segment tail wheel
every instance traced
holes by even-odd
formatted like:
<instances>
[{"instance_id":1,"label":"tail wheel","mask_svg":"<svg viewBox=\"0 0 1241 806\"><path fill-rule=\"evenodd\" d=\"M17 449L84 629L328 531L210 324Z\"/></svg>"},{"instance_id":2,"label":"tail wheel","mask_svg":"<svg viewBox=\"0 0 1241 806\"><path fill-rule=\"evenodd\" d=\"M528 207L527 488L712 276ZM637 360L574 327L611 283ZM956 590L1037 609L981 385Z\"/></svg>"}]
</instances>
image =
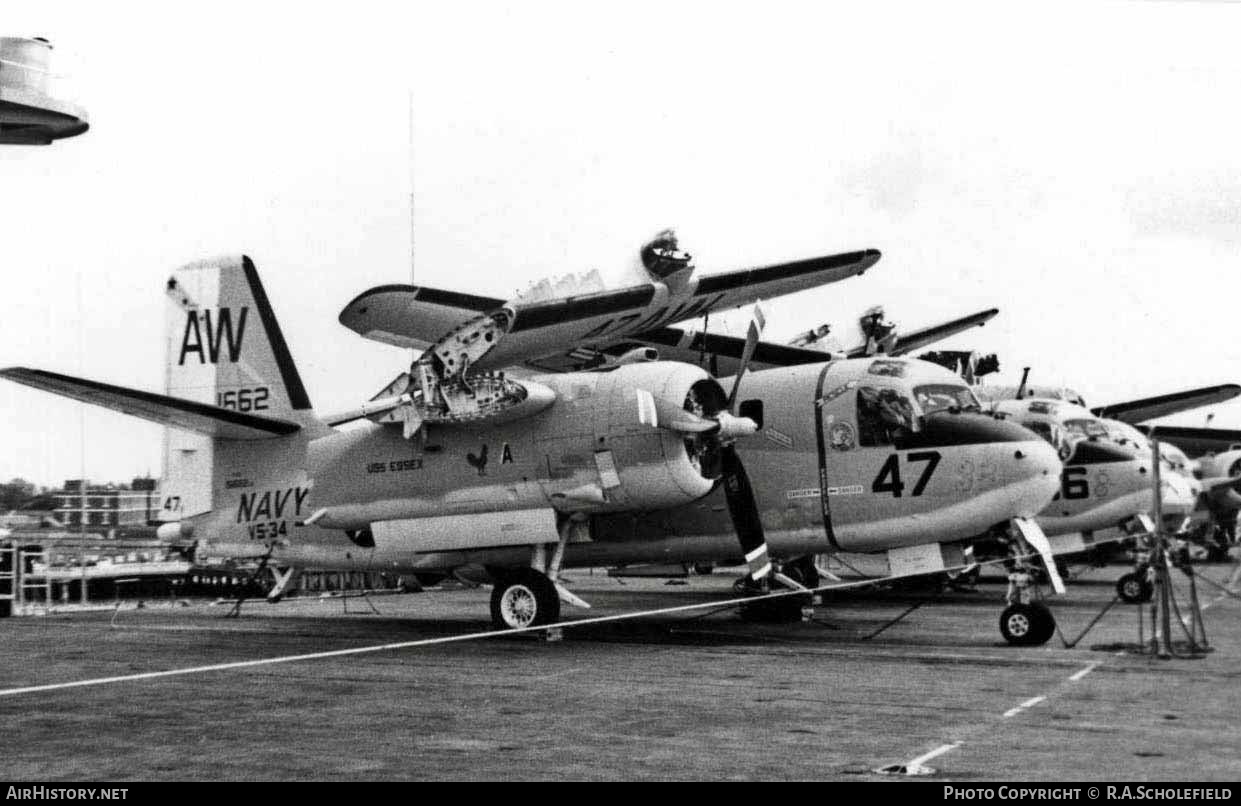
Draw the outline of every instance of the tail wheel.
<instances>
[{"instance_id":1,"label":"tail wheel","mask_svg":"<svg viewBox=\"0 0 1241 806\"><path fill-rule=\"evenodd\" d=\"M499 628L517 629L552 624L560 619L560 603L559 596L552 582L543 574L532 569L527 569L512 577L497 581L493 589L491 599L491 614L493 623Z\"/></svg>"},{"instance_id":2,"label":"tail wheel","mask_svg":"<svg viewBox=\"0 0 1241 806\"><path fill-rule=\"evenodd\" d=\"M1055 632L1055 620L1048 608L1040 603L1032 603L1028 604L1018 603L1005 608L1000 617L1000 631L1007 642L1013 645L1024 646L1037 646L1046 643Z\"/></svg>"},{"instance_id":3,"label":"tail wheel","mask_svg":"<svg viewBox=\"0 0 1241 806\"><path fill-rule=\"evenodd\" d=\"M1153 596L1153 586L1144 573L1130 572L1121 576L1116 583L1117 594L1125 603L1136 604L1150 602Z\"/></svg>"}]
</instances>

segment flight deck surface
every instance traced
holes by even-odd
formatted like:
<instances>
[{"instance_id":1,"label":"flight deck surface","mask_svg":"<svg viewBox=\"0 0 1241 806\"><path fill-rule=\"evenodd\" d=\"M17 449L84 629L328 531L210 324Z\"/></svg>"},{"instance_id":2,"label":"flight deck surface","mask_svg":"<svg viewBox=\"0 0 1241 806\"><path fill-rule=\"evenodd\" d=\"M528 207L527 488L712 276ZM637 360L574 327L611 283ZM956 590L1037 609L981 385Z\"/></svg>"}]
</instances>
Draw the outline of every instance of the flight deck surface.
<instances>
[{"instance_id":1,"label":"flight deck surface","mask_svg":"<svg viewBox=\"0 0 1241 806\"><path fill-rule=\"evenodd\" d=\"M1135 654L1137 608L1115 606L1077 648L1007 646L996 629L1004 588L997 578L973 592L947 592L871 640L865 638L920 598L886 591L850 595L815 609L815 622L773 625L741 622L734 612L680 614L568 629L560 642L509 636L14 694L0 693L0 716L8 735L0 776L21 780L282 779L883 779L874 769L917 761L936 770L935 780L1237 780L1241 775L1241 602L1206 584L1199 591L1213 652L1201 659L1160 660ZM238 619L222 619L229 607L204 603L0 620L0 689L45 685L446 637L490 630L486 588L371 597L377 615L360 599L291 599L279 604L247 603ZM731 597L731 575L691 576L684 585L574 571L573 590L594 605L591 611L565 610L565 618L638 611ZM1123 565L1090 570L1050 604L1070 639L1111 599ZM1198 565L1204 576L1221 583L1238 578L1233 565Z\"/></svg>"}]
</instances>

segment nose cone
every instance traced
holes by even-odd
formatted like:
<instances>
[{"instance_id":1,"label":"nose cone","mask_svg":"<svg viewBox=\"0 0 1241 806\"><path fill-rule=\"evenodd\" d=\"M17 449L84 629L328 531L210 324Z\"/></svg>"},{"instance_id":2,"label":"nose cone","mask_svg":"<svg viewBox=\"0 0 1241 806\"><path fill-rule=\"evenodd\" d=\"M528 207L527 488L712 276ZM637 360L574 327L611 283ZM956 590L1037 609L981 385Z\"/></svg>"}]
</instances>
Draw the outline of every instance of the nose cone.
<instances>
[{"instance_id":1,"label":"nose cone","mask_svg":"<svg viewBox=\"0 0 1241 806\"><path fill-rule=\"evenodd\" d=\"M1009 476L1018 510L1018 517L1034 517L1048 505L1059 490L1062 464L1055 448L1029 431L1027 441L1003 449L1011 468Z\"/></svg>"},{"instance_id":2,"label":"nose cone","mask_svg":"<svg viewBox=\"0 0 1241 806\"><path fill-rule=\"evenodd\" d=\"M1040 439L1037 435L1020 425L981 414L940 412L923 417L920 431L907 434L897 442L897 448L903 450L1009 442L1016 443Z\"/></svg>"}]
</instances>

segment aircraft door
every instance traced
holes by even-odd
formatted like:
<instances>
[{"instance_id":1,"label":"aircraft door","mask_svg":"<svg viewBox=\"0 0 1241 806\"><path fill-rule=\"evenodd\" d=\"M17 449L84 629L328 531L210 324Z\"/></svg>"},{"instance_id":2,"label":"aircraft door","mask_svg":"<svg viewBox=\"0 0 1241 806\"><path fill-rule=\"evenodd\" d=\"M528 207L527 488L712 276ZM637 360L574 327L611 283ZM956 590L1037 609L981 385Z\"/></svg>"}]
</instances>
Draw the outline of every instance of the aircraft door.
<instances>
[{"instance_id":1,"label":"aircraft door","mask_svg":"<svg viewBox=\"0 0 1241 806\"><path fill-rule=\"evenodd\" d=\"M858 447L858 434L855 399L858 382L854 380L833 382L832 364L827 364L821 371L817 383L814 403L816 410L815 420L819 479L819 495L824 529L828 540L833 548L839 548L836 540L832 512L834 507L847 496L860 491L849 476L847 457Z\"/></svg>"}]
</instances>

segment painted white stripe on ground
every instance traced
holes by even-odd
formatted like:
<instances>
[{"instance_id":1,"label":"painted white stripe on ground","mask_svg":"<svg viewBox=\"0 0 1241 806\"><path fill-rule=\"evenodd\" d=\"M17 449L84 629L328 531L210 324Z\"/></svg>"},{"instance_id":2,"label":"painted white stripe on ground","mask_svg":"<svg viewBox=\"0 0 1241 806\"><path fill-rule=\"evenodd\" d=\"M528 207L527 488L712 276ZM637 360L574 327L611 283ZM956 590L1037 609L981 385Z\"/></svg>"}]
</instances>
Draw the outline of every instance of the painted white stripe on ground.
<instances>
[{"instance_id":1,"label":"painted white stripe on ground","mask_svg":"<svg viewBox=\"0 0 1241 806\"><path fill-rule=\"evenodd\" d=\"M952 743L943 745L925 754L907 762L905 766L910 769L921 766L926 762L950 751L960 746L963 743L959 741Z\"/></svg>"},{"instance_id":2,"label":"painted white stripe on ground","mask_svg":"<svg viewBox=\"0 0 1241 806\"><path fill-rule=\"evenodd\" d=\"M1101 662L1093 662L1069 677L1069 681L1079 681L1101 664Z\"/></svg>"},{"instance_id":3,"label":"painted white stripe on ground","mask_svg":"<svg viewBox=\"0 0 1241 806\"><path fill-rule=\"evenodd\" d=\"M1036 696L1003 713L1002 717L1009 718L1045 700L1046 696Z\"/></svg>"}]
</instances>

